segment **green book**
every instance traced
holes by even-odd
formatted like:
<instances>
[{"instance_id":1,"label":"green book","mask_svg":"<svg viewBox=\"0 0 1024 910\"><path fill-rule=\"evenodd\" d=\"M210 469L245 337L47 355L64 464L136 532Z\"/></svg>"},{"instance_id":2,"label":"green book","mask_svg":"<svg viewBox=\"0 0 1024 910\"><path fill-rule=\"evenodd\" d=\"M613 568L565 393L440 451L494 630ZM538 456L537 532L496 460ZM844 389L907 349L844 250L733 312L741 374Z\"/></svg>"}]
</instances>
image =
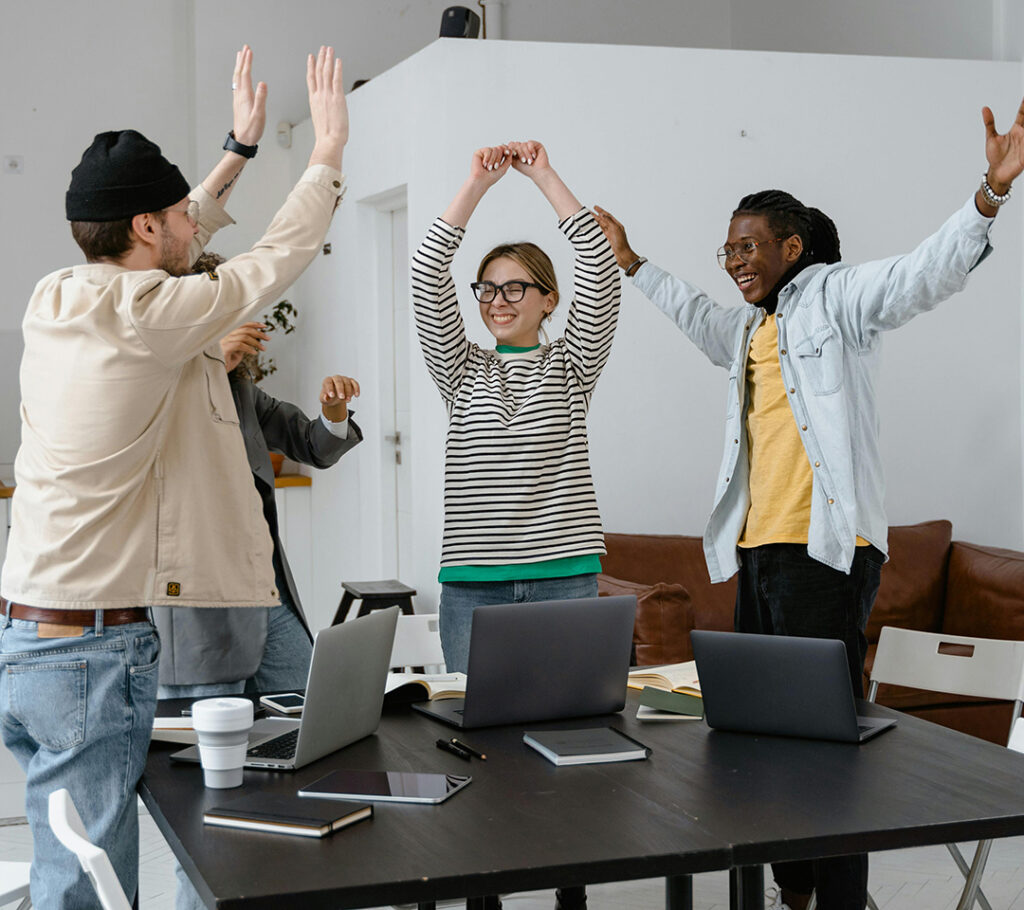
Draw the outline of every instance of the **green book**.
<instances>
[{"instance_id":1,"label":"green book","mask_svg":"<svg viewBox=\"0 0 1024 910\"><path fill-rule=\"evenodd\" d=\"M702 718L704 714L703 700L700 696L670 691L645 685L638 696L639 704L661 711L698 718Z\"/></svg>"}]
</instances>

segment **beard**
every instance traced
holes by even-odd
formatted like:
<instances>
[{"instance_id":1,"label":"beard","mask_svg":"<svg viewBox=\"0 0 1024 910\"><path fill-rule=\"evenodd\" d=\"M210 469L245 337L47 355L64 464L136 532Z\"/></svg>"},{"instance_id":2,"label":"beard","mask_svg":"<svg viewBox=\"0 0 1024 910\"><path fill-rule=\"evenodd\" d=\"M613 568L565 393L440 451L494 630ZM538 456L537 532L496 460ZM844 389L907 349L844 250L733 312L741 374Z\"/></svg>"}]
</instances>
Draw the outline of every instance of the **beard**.
<instances>
[{"instance_id":1,"label":"beard","mask_svg":"<svg viewBox=\"0 0 1024 910\"><path fill-rule=\"evenodd\" d=\"M161 244L161 255L158 267L173 277L180 277L191 274L190 249L190 243L182 243L167 232L163 233Z\"/></svg>"}]
</instances>

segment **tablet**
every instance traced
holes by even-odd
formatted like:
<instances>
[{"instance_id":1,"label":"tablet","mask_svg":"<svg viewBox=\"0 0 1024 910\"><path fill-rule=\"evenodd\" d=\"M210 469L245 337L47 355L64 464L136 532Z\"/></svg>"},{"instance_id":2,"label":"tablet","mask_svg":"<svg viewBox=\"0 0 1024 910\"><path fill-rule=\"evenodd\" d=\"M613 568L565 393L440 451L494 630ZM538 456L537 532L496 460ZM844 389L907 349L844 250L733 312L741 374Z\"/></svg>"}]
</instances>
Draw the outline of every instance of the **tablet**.
<instances>
[{"instance_id":1,"label":"tablet","mask_svg":"<svg viewBox=\"0 0 1024 910\"><path fill-rule=\"evenodd\" d=\"M387 771L352 770L336 770L297 791L299 796L322 798L405 802L436 804L442 802L464 787L473 779L469 776L451 774Z\"/></svg>"}]
</instances>

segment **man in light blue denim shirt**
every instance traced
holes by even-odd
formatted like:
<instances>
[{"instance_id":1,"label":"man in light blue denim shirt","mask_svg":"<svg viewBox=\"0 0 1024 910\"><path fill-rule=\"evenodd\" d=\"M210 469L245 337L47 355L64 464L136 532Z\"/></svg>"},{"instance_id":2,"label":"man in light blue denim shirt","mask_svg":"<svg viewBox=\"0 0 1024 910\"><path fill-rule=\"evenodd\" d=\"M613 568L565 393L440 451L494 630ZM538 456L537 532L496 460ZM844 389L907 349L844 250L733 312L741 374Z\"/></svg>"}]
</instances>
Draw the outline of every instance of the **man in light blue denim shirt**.
<instances>
[{"instance_id":1,"label":"man in light blue denim shirt","mask_svg":"<svg viewBox=\"0 0 1024 910\"><path fill-rule=\"evenodd\" d=\"M742 307L723 307L695 287L654 266L632 251L621 223L599 208L596 215L628 277L716 364L730 370L724 453L716 485L715 504L704 535L704 550L712 582L722 582L739 572L735 624L736 631L834 638L845 641L854 693L862 696L867 620L876 595L888 542L875 390L882 331L898 327L962 289L970 272L990 253L989 231L1000 206L1008 200L1012 181L1024 170L1024 103L1008 133L997 134L991 110L984 108L988 170L975 196L909 254L856 266L840 263L838 234L828 216L775 189L744 197L731 218L728 239L717 255L747 303ZM819 910L863 910L866 902L867 858L861 855L774 866L785 907L802 910L815 890Z\"/></svg>"}]
</instances>

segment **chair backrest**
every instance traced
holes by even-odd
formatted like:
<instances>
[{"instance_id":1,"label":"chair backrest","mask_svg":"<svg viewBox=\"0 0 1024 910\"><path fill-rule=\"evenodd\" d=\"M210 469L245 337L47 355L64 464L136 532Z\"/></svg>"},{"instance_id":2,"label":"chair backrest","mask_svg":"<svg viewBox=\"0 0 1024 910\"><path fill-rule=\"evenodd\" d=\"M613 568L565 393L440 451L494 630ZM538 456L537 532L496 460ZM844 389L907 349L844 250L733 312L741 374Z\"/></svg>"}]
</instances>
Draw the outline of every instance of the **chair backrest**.
<instances>
[{"instance_id":1,"label":"chair backrest","mask_svg":"<svg viewBox=\"0 0 1024 910\"><path fill-rule=\"evenodd\" d=\"M28 899L30 894L30 874L31 864L28 862L0 861L0 905L7 905L16 900L20 900L19 908L30 906Z\"/></svg>"},{"instance_id":2,"label":"chair backrest","mask_svg":"<svg viewBox=\"0 0 1024 910\"><path fill-rule=\"evenodd\" d=\"M868 698L874 701L879 682L944 693L1004 700L1015 702L1014 719L1019 717L1024 697L1024 642L948 635L886 626L882 629L872 669Z\"/></svg>"},{"instance_id":3,"label":"chair backrest","mask_svg":"<svg viewBox=\"0 0 1024 910\"><path fill-rule=\"evenodd\" d=\"M1024 753L1024 717L1016 717L1011 728L1011 732L1007 746L1012 750Z\"/></svg>"},{"instance_id":4,"label":"chair backrest","mask_svg":"<svg viewBox=\"0 0 1024 910\"><path fill-rule=\"evenodd\" d=\"M416 666L424 666L427 672L444 672L444 658L441 646L437 614L399 614L390 663L390 668L402 668Z\"/></svg>"},{"instance_id":5,"label":"chair backrest","mask_svg":"<svg viewBox=\"0 0 1024 910\"><path fill-rule=\"evenodd\" d=\"M60 789L50 793L48 807L49 825L54 834L61 843L77 856L83 870L89 878L104 910L131 910L131 905L126 897L111 863L105 851L91 842L75 806L67 789Z\"/></svg>"}]
</instances>

